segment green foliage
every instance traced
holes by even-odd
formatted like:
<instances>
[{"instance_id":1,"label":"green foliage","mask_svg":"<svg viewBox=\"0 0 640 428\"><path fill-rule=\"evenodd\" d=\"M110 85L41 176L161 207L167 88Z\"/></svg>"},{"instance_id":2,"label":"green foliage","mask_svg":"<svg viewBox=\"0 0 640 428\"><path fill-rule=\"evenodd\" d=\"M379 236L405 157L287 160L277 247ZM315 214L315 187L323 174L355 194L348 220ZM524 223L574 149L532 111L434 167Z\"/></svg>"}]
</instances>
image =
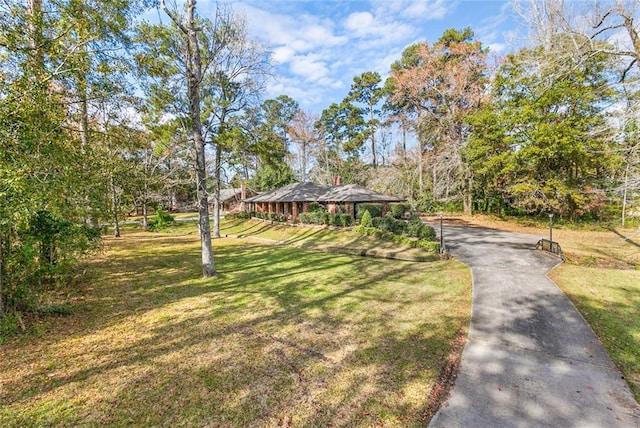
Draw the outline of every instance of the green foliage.
<instances>
[{"instance_id":1,"label":"green foliage","mask_svg":"<svg viewBox=\"0 0 640 428\"><path fill-rule=\"evenodd\" d=\"M405 230L405 235L409 237L413 237L418 238L423 240L432 241L436 239L436 233L434 229L430 226L422 222L418 216L411 216L407 221L407 226Z\"/></svg>"},{"instance_id":2,"label":"green foliage","mask_svg":"<svg viewBox=\"0 0 640 428\"><path fill-rule=\"evenodd\" d=\"M9 338L13 336L18 332L21 322L22 314L19 312L11 312L4 315L4 317L0 317L0 345L3 343Z\"/></svg>"},{"instance_id":3,"label":"green foliage","mask_svg":"<svg viewBox=\"0 0 640 428\"><path fill-rule=\"evenodd\" d=\"M393 204L391 205L390 206L390 211L394 218L398 219L402 219L404 217L405 213L409 212L411 208L409 204Z\"/></svg>"},{"instance_id":4,"label":"green foliage","mask_svg":"<svg viewBox=\"0 0 640 428\"><path fill-rule=\"evenodd\" d=\"M381 204L361 204L356 204L356 219L361 219L365 211L368 211L371 217L382 217L383 205Z\"/></svg>"},{"instance_id":5,"label":"green foliage","mask_svg":"<svg viewBox=\"0 0 640 428\"><path fill-rule=\"evenodd\" d=\"M589 212L600 213L605 202L604 192L616 165L615 140L607 135L608 127L605 108L612 100L611 86L606 84L607 60L603 55L567 55L566 65L569 69L559 72L556 61L549 57L571 49L570 41L558 35L555 41L559 52L550 52L541 47L510 55L495 77L493 88L494 103L477 112L469 121L474 130L464 155L474 171L476 197L482 200L485 208L496 204L492 201L499 200L498 206L509 211L515 209L532 215L550 211L576 219Z\"/></svg>"},{"instance_id":6,"label":"green foliage","mask_svg":"<svg viewBox=\"0 0 640 428\"><path fill-rule=\"evenodd\" d=\"M153 217L149 219L148 230L153 231L158 231L174 225L175 223L175 218L167 212L159 208L155 212Z\"/></svg>"},{"instance_id":7,"label":"green foliage","mask_svg":"<svg viewBox=\"0 0 640 428\"><path fill-rule=\"evenodd\" d=\"M47 289L68 281L74 273L76 265L82 257L98 248L100 240L100 230L83 224L76 224L60 218L45 210L41 210L30 217L19 228L15 229L15 233L9 241L5 233L2 258L3 264L3 301L9 313L17 311L30 311L36 309L39 297Z\"/></svg>"},{"instance_id":8,"label":"green foliage","mask_svg":"<svg viewBox=\"0 0 640 428\"><path fill-rule=\"evenodd\" d=\"M414 248L424 248L432 251L437 252L439 248L439 244L435 242L436 236L435 230L430 226L423 223L418 216L411 216L407 221L395 219L390 211L383 217L376 217L370 218L368 211L365 211L359 225L352 228L355 232L391 241Z\"/></svg>"},{"instance_id":9,"label":"green foliage","mask_svg":"<svg viewBox=\"0 0 640 428\"><path fill-rule=\"evenodd\" d=\"M365 209L365 210L360 213L362 213L360 219L360 225L364 227L370 227L373 225L372 216L369 210Z\"/></svg>"},{"instance_id":10,"label":"green foliage","mask_svg":"<svg viewBox=\"0 0 640 428\"><path fill-rule=\"evenodd\" d=\"M40 313L45 316L68 316L74 313L73 309L70 305L66 304L52 304L41 308Z\"/></svg>"},{"instance_id":11,"label":"green foliage","mask_svg":"<svg viewBox=\"0 0 640 428\"><path fill-rule=\"evenodd\" d=\"M308 206L308 210L311 212L315 212L325 210L325 209L322 205L317 202L310 202Z\"/></svg>"},{"instance_id":12,"label":"green foliage","mask_svg":"<svg viewBox=\"0 0 640 428\"><path fill-rule=\"evenodd\" d=\"M398 220L394 218L393 214L390 212L383 217L379 227L383 231L392 233L396 235L403 235L407 226L407 222L402 220Z\"/></svg>"},{"instance_id":13,"label":"green foliage","mask_svg":"<svg viewBox=\"0 0 640 428\"><path fill-rule=\"evenodd\" d=\"M295 182L295 176L293 171L290 166L283 162L284 163L266 163L261 165L250 182L250 187L258 191L266 191L278 188Z\"/></svg>"},{"instance_id":14,"label":"green foliage","mask_svg":"<svg viewBox=\"0 0 640 428\"><path fill-rule=\"evenodd\" d=\"M333 214L325 210L315 210L317 211L304 212L299 215L299 221L303 223L310 224L330 225L344 227L350 226L352 222L350 214L340 213Z\"/></svg>"}]
</instances>

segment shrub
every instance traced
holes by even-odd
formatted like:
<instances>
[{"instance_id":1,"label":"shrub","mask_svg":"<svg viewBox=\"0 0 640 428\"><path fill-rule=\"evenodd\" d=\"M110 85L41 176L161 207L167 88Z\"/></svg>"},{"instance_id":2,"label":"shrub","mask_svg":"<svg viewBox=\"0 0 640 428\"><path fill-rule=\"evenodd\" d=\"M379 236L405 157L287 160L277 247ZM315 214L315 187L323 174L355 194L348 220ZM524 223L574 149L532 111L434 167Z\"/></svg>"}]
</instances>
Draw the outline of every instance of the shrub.
<instances>
[{"instance_id":1,"label":"shrub","mask_svg":"<svg viewBox=\"0 0 640 428\"><path fill-rule=\"evenodd\" d=\"M309 212L304 212L299 215L299 218L300 222L307 224L313 224L314 217L313 213Z\"/></svg>"},{"instance_id":2,"label":"shrub","mask_svg":"<svg viewBox=\"0 0 640 428\"><path fill-rule=\"evenodd\" d=\"M251 211L243 211L241 212L226 214L225 218L229 219L250 219L253 217L257 217L259 213L258 213Z\"/></svg>"},{"instance_id":3,"label":"shrub","mask_svg":"<svg viewBox=\"0 0 640 428\"><path fill-rule=\"evenodd\" d=\"M155 212L153 217L149 220L148 229L151 231L157 231L167 227L175 224L175 218L167 212L166 212L161 209L157 209Z\"/></svg>"},{"instance_id":4,"label":"shrub","mask_svg":"<svg viewBox=\"0 0 640 428\"><path fill-rule=\"evenodd\" d=\"M410 205L408 204L394 204L390 206L390 211L395 219L402 219L405 213L409 211L410 209Z\"/></svg>"},{"instance_id":5,"label":"shrub","mask_svg":"<svg viewBox=\"0 0 640 428\"><path fill-rule=\"evenodd\" d=\"M356 204L356 218L361 220L364 212L368 211L371 217L382 217L383 205L379 204Z\"/></svg>"},{"instance_id":6,"label":"shrub","mask_svg":"<svg viewBox=\"0 0 640 428\"><path fill-rule=\"evenodd\" d=\"M383 217L380 225L380 229L384 231L392 233L398 235L402 235L406 228L407 223L404 221L395 219L392 213L390 212Z\"/></svg>"},{"instance_id":7,"label":"shrub","mask_svg":"<svg viewBox=\"0 0 640 428\"><path fill-rule=\"evenodd\" d=\"M367 210L365 210L362 214L361 218L360 219L360 224L364 227L371 227L373 226L373 222L371 213Z\"/></svg>"},{"instance_id":8,"label":"shrub","mask_svg":"<svg viewBox=\"0 0 640 428\"><path fill-rule=\"evenodd\" d=\"M315 212L324 210L323 206L317 202L310 202L308 206L309 212Z\"/></svg>"},{"instance_id":9,"label":"shrub","mask_svg":"<svg viewBox=\"0 0 640 428\"><path fill-rule=\"evenodd\" d=\"M4 314L4 317L0 318L0 346L8 338L15 335L18 331L19 326L22 321L20 312L12 312Z\"/></svg>"},{"instance_id":10,"label":"shrub","mask_svg":"<svg viewBox=\"0 0 640 428\"><path fill-rule=\"evenodd\" d=\"M350 226L352 223L352 218L350 214L342 213L344 214L336 214L336 218L337 220L336 224L340 226L345 227Z\"/></svg>"},{"instance_id":11,"label":"shrub","mask_svg":"<svg viewBox=\"0 0 640 428\"><path fill-rule=\"evenodd\" d=\"M431 241L435 241L436 239L436 233L433 227L430 226L425 224L422 224L419 230L417 237L421 240Z\"/></svg>"}]
</instances>

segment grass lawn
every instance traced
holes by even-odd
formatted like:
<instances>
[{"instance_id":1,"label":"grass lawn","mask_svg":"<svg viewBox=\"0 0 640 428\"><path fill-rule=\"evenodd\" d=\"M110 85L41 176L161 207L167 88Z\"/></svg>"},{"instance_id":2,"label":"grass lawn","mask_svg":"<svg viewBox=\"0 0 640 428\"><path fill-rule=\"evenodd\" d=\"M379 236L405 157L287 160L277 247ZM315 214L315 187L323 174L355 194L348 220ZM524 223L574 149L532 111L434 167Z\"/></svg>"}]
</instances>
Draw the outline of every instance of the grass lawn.
<instances>
[{"instance_id":1,"label":"grass lawn","mask_svg":"<svg viewBox=\"0 0 640 428\"><path fill-rule=\"evenodd\" d=\"M351 254L387 257L411 261L435 261L440 258L433 252L419 248L412 248L388 241L381 240L372 236L364 235L344 229L337 233L335 229L322 226L304 226L294 227L286 225L255 220L226 219L221 224L221 235L225 235L241 237L249 237L255 240L277 241L279 243L302 248Z\"/></svg>"},{"instance_id":2,"label":"grass lawn","mask_svg":"<svg viewBox=\"0 0 640 428\"><path fill-rule=\"evenodd\" d=\"M126 230L122 239L105 238L105 251L92 262L90 279L67 296L74 311L70 316L48 318L28 332L0 345L0 426L86 425L147 426L424 426L436 406L442 381L440 377L466 336L471 304L470 273L456 261L410 262L335 254L236 238L214 240L218 279L200 279L199 243L193 225L182 226L171 233L143 233ZM333 235L334 244L345 238Z\"/></svg>"},{"instance_id":3,"label":"grass lawn","mask_svg":"<svg viewBox=\"0 0 640 428\"><path fill-rule=\"evenodd\" d=\"M616 229L577 230L564 227L555 227L553 233L554 240L559 242L567 259L566 263L553 270L549 276L568 296L590 325L629 384L635 396L636 400L640 401L640 234L638 228ZM453 218L453 222L466 222L486 227L548 236L548 229L544 227L531 227L486 216Z\"/></svg>"}]
</instances>

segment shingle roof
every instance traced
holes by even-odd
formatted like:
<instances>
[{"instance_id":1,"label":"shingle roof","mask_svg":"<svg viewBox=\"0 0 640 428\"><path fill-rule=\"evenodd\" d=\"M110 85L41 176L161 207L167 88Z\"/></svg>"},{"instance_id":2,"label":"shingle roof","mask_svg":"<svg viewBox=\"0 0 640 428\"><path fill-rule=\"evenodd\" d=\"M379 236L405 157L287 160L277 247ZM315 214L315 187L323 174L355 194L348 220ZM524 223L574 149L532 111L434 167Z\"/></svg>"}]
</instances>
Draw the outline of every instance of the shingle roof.
<instances>
[{"instance_id":1,"label":"shingle roof","mask_svg":"<svg viewBox=\"0 0 640 428\"><path fill-rule=\"evenodd\" d=\"M389 195L376 192L354 184L338 186L333 187L319 198L318 201L333 202L403 202L405 199Z\"/></svg>"},{"instance_id":2,"label":"shingle roof","mask_svg":"<svg viewBox=\"0 0 640 428\"><path fill-rule=\"evenodd\" d=\"M309 182L305 182L303 183L295 183L267 192L258 195L250 198L245 199L245 202L305 202L316 201L318 197L327 192L330 188L330 186L317 185Z\"/></svg>"},{"instance_id":3,"label":"shingle roof","mask_svg":"<svg viewBox=\"0 0 640 428\"><path fill-rule=\"evenodd\" d=\"M306 182L304 183L295 183L249 198L245 199L245 202L314 202L318 201L325 202L403 202L405 199L376 192L357 185L331 186L319 185Z\"/></svg>"},{"instance_id":4,"label":"shingle roof","mask_svg":"<svg viewBox=\"0 0 640 428\"><path fill-rule=\"evenodd\" d=\"M220 202L226 202L233 199L236 200L240 200L241 188L227 188L220 190ZM215 199L215 195L210 194L208 198L209 202L213 202Z\"/></svg>"}]
</instances>

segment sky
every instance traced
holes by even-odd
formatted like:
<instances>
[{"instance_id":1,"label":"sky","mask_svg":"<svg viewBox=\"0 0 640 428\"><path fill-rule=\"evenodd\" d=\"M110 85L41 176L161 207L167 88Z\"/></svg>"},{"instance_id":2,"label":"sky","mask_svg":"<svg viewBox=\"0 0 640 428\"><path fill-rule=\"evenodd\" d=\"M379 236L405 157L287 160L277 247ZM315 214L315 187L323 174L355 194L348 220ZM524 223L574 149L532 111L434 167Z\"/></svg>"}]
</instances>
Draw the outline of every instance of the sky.
<instances>
[{"instance_id":1,"label":"sky","mask_svg":"<svg viewBox=\"0 0 640 428\"><path fill-rule=\"evenodd\" d=\"M296 100L304 111L318 114L332 103L341 101L348 92L354 77L366 71L376 71L385 79L391 64L400 57L404 48L418 41L435 42L446 29L471 27L477 38L495 54L505 54L518 42L519 34L517 21L508 1L489 0L238 0L226 0L237 14L245 15L250 34L264 43L272 53L276 77L268 84L266 98L273 98L285 94ZM216 1L202 0L198 2L199 13L205 17L214 11Z\"/></svg>"}]
</instances>

